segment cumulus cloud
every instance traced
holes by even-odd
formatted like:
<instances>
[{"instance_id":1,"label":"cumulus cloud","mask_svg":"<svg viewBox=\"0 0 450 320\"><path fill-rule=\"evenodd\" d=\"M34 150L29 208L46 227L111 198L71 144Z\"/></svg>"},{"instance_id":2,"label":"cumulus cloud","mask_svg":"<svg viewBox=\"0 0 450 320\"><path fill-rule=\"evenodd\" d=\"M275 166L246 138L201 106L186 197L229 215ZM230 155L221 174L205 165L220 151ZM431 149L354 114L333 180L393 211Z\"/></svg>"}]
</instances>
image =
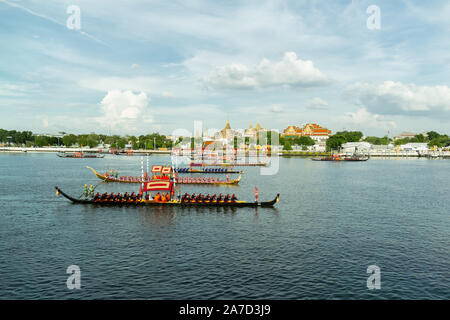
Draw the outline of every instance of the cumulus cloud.
<instances>
[{"instance_id":1,"label":"cumulus cloud","mask_svg":"<svg viewBox=\"0 0 450 320\"><path fill-rule=\"evenodd\" d=\"M357 83L347 88L347 93L357 97L358 101L370 111L376 113L385 114L430 115L448 113L450 110L450 87L445 85L429 86L418 86L414 84L404 84L400 82L386 81L380 84L375 85L364 83Z\"/></svg>"},{"instance_id":2,"label":"cumulus cloud","mask_svg":"<svg viewBox=\"0 0 450 320\"><path fill-rule=\"evenodd\" d=\"M150 100L144 92L136 93L129 91L114 90L108 92L102 100L100 104L100 108L103 113L102 117L97 118L98 122L105 126L123 127L130 129L135 129L138 124L153 122L153 118L146 113L149 100Z\"/></svg>"},{"instance_id":3,"label":"cumulus cloud","mask_svg":"<svg viewBox=\"0 0 450 320\"><path fill-rule=\"evenodd\" d=\"M367 109L362 108L354 112L348 112L343 116L341 116L339 120L345 123L353 126L360 129L368 128L381 129L385 129L396 128L397 124L393 121L388 120L383 116L378 114L374 114L370 113Z\"/></svg>"},{"instance_id":4,"label":"cumulus cloud","mask_svg":"<svg viewBox=\"0 0 450 320\"><path fill-rule=\"evenodd\" d=\"M207 75L200 80L208 87L216 89L250 89L272 87L277 86L306 87L321 86L329 83L329 79L319 69L315 68L312 61L298 59L295 52L286 52L282 60L278 62L272 62L267 59L263 59L257 66L247 66L243 64L232 64L225 66L217 67Z\"/></svg>"},{"instance_id":5,"label":"cumulus cloud","mask_svg":"<svg viewBox=\"0 0 450 320\"><path fill-rule=\"evenodd\" d=\"M324 110L328 109L329 105L328 102L327 102L320 98L316 97L307 102L305 106L307 109L316 110Z\"/></svg>"}]
</instances>

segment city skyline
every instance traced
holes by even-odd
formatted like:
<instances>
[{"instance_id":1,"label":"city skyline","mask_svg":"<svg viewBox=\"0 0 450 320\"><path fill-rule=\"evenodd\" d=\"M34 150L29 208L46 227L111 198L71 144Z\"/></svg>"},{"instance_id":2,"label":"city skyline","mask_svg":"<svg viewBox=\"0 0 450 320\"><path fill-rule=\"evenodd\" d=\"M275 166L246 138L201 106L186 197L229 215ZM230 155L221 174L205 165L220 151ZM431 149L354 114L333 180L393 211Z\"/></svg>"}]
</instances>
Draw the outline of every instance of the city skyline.
<instances>
[{"instance_id":1,"label":"city skyline","mask_svg":"<svg viewBox=\"0 0 450 320\"><path fill-rule=\"evenodd\" d=\"M421 132L435 130L447 134L450 108L448 39L450 4L435 1L422 8L418 1L376 2L381 18L379 28L369 29L372 1L323 3L312 1L280 1L220 2L194 1L186 2L134 1L112 6L106 1L48 1L44 7L33 1L0 1L1 26L0 36L6 45L0 53L0 106L2 114L0 128L55 133L61 131L76 133L136 134L148 132L160 132L168 135L178 128L193 129L194 120L201 120L209 128L221 129L228 117L233 128L245 128L259 120L265 128L282 130L290 125L317 123L335 132L345 130L361 130L367 135L394 135L404 131ZM80 29L67 27L74 12L67 9L73 4L80 9Z\"/></svg>"}]
</instances>

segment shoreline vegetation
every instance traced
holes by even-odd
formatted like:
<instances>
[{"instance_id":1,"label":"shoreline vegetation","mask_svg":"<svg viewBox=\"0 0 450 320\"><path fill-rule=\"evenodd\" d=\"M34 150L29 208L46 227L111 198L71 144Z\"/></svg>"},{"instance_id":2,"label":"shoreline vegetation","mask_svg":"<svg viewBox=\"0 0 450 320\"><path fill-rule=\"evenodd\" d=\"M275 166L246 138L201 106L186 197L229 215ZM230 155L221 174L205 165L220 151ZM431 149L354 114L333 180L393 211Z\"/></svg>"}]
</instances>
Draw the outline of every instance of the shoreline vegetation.
<instances>
[{"instance_id":1,"label":"shoreline vegetation","mask_svg":"<svg viewBox=\"0 0 450 320\"><path fill-rule=\"evenodd\" d=\"M102 153L109 154L109 151L95 148L70 148L48 147L0 147L0 153L56 153L67 152L69 153L73 152L96 153ZM439 158L450 159L450 151L444 151L436 152L431 150L425 153L419 153L416 151L398 151L394 150L392 151L371 151L364 154L368 156L376 158ZM330 156L332 152L304 151L282 150L275 154L276 155L284 157L302 157L306 158L311 157L321 157ZM144 155L148 154L157 155L170 155L173 150L159 150L141 149L139 150L133 150L134 155ZM350 155L352 154L342 153L341 154Z\"/></svg>"},{"instance_id":2,"label":"shoreline vegetation","mask_svg":"<svg viewBox=\"0 0 450 320\"><path fill-rule=\"evenodd\" d=\"M326 142L327 150L338 149L345 143L352 142L367 142L376 145L387 145L391 144L395 146L398 146L410 143L426 143L430 148L435 146L439 148L450 146L450 137L445 134L440 134L434 131L430 131L426 133L417 134L413 137L408 137L397 139L389 138L388 136L380 137L369 136L365 137L361 131L341 131L329 137Z\"/></svg>"},{"instance_id":3,"label":"shoreline vegetation","mask_svg":"<svg viewBox=\"0 0 450 320\"><path fill-rule=\"evenodd\" d=\"M138 136L128 135L123 136L117 135L108 135L91 133L77 135L63 132L53 135L34 134L30 131L21 131L0 129L0 151L23 152L107 152L111 150L131 150L135 153L168 153L182 141L182 137L176 138L175 144L171 137L156 133ZM270 145L274 134L278 135L278 155L287 156L327 156L334 150L340 150L343 144L351 142L367 142L376 146L393 146L392 150L381 150L367 152L369 156L425 156L432 153L447 156L448 151L441 149L450 147L450 136L431 131L410 137L398 138L366 136L360 131L341 131L329 136L325 143L323 150L310 149L317 143L310 136L292 137L283 137L278 131L269 131L267 137L266 144ZM423 153L404 151L399 151L397 147L409 143L426 143L430 149L430 152ZM245 146L250 146L250 140L247 136L244 141ZM194 149L194 138L191 138L191 149ZM260 145L260 136L256 136L256 143ZM235 136L234 141L234 148L238 148ZM205 146L203 139L200 143Z\"/></svg>"},{"instance_id":4,"label":"shoreline vegetation","mask_svg":"<svg viewBox=\"0 0 450 320\"><path fill-rule=\"evenodd\" d=\"M100 144L106 144L115 149L124 149L128 144L133 149L145 149L168 148L172 147L173 142L164 135L157 133L137 136L127 135L126 136L97 134L93 133L76 135L63 132L53 135L34 134L30 131L5 130L0 128L0 147L4 144L8 144L17 147L52 147L76 147L87 146L91 148L97 147Z\"/></svg>"},{"instance_id":5,"label":"shoreline vegetation","mask_svg":"<svg viewBox=\"0 0 450 320\"><path fill-rule=\"evenodd\" d=\"M41 153L71 153L75 152L92 153L103 153L108 154L110 153L108 149L96 148L82 147L84 148L76 147L56 147L52 146L40 147L10 147L6 146L2 147L0 145L0 152L5 152L18 153L22 152ZM166 149L161 150L145 149L140 149L138 150L133 150L133 153L138 154L170 154L172 150Z\"/></svg>"}]
</instances>

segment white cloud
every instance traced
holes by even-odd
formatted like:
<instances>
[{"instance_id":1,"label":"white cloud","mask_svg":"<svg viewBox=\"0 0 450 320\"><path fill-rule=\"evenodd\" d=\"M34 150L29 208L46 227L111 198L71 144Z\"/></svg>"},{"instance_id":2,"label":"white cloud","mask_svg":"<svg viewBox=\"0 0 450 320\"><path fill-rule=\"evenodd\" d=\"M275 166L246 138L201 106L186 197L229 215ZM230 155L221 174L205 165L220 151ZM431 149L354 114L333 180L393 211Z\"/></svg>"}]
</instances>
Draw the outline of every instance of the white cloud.
<instances>
[{"instance_id":1,"label":"white cloud","mask_svg":"<svg viewBox=\"0 0 450 320\"><path fill-rule=\"evenodd\" d=\"M374 85L365 83L357 83L347 88L347 93L351 94L356 96L360 103L372 112L384 114L393 114L424 115L441 114L450 111L450 87L445 85L429 86L418 86L414 84L404 84L400 82L386 81L378 85Z\"/></svg>"},{"instance_id":2,"label":"white cloud","mask_svg":"<svg viewBox=\"0 0 450 320\"><path fill-rule=\"evenodd\" d=\"M39 87L39 85L37 84L23 83L14 83L10 82L8 83L4 82L0 82L0 96L8 96L13 97L24 96L28 93L33 92L34 94Z\"/></svg>"},{"instance_id":3,"label":"white cloud","mask_svg":"<svg viewBox=\"0 0 450 320\"><path fill-rule=\"evenodd\" d=\"M82 88L86 88L98 91L107 92L113 90L121 90L140 91L145 92L154 96L161 96L165 98L177 98L181 97L185 98L194 97L198 97L197 93L201 91L201 87L191 81L182 78L170 77L147 76L129 77L112 76L110 77L97 77L93 76L91 77L82 79L78 81L78 85Z\"/></svg>"},{"instance_id":4,"label":"white cloud","mask_svg":"<svg viewBox=\"0 0 450 320\"><path fill-rule=\"evenodd\" d=\"M384 116L378 114L374 114L370 113L366 108L362 108L354 112L348 112L343 116L340 117L339 120L345 123L353 126L359 129L373 128L374 129L383 129L396 128L397 126L395 122L393 121L386 120Z\"/></svg>"},{"instance_id":5,"label":"white cloud","mask_svg":"<svg viewBox=\"0 0 450 320\"><path fill-rule=\"evenodd\" d=\"M107 92L111 90L125 90L146 91L146 92L159 89L160 84L160 80L153 77L136 77L132 78L120 77L99 77L95 78L83 79L79 81L79 85L82 87L100 91L104 91Z\"/></svg>"},{"instance_id":6,"label":"white cloud","mask_svg":"<svg viewBox=\"0 0 450 320\"><path fill-rule=\"evenodd\" d=\"M42 116L38 118L41 120L42 126L44 128L48 128L49 124L49 120L47 116Z\"/></svg>"},{"instance_id":7,"label":"white cloud","mask_svg":"<svg viewBox=\"0 0 450 320\"><path fill-rule=\"evenodd\" d=\"M315 68L312 61L298 59L295 52L286 52L282 60L278 62L272 62L267 59L263 59L258 65L249 67L243 64L236 63L221 67L217 67L207 76L200 80L208 87L219 89L252 89L279 86L306 87L321 86L329 83L329 79L319 69Z\"/></svg>"},{"instance_id":8,"label":"white cloud","mask_svg":"<svg viewBox=\"0 0 450 320\"><path fill-rule=\"evenodd\" d=\"M96 119L102 125L108 127L108 126L119 127L135 130L140 124L153 122L153 118L149 115L145 114L150 99L147 96L144 92L134 93L131 91L126 91L114 90L108 92L101 102L100 106L103 116Z\"/></svg>"},{"instance_id":9,"label":"white cloud","mask_svg":"<svg viewBox=\"0 0 450 320\"><path fill-rule=\"evenodd\" d=\"M162 94L163 97L170 98L174 97L173 93L169 91L163 91Z\"/></svg>"},{"instance_id":10,"label":"white cloud","mask_svg":"<svg viewBox=\"0 0 450 320\"><path fill-rule=\"evenodd\" d=\"M269 109L270 111L274 113L278 113L283 112L283 107L279 105L272 105Z\"/></svg>"},{"instance_id":11,"label":"white cloud","mask_svg":"<svg viewBox=\"0 0 450 320\"><path fill-rule=\"evenodd\" d=\"M315 110L324 110L328 109L329 105L328 102L327 102L320 98L316 97L307 102L306 104L306 108L308 109Z\"/></svg>"}]
</instances>

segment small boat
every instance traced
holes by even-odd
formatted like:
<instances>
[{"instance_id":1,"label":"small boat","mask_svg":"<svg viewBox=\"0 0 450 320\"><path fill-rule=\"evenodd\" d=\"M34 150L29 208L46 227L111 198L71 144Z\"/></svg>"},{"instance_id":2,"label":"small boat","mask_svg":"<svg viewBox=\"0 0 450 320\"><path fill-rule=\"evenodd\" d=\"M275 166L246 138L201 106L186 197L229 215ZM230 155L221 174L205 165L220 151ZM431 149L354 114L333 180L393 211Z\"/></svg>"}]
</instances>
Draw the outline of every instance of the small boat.
<instances>
[{"instance_id":1,"label":"small boat","mask_svg":"<svg viewBox=\"0 0 450 320\"><path fill-rule=\"evenodd\" d=\"M92 153L75 152L73 153L57 153L58 158L59 157L66 158L104 158L104 155L99 153L98 154Z\"/></svg>"},{"instance_id":2,"label":"small boat","mask_svg":"<svg viewBox=\"0 0 450 320\"><path fill-rule=\"evenodd\" d=\"M190 201L172 200L167 202L163 202L152 200L138 199L125 201L123 200L96 200L71 197L56 186L56 195L60 194L74 203L81 204L89 204L103 206L163 206L186 207L273 207L279 200L279 194L271 201L264 202L230 201L227 202L223 201Z\"/></svg>"},{"instance_id":3,"label":"small boat","mask_svg":"<svg viewBox=\"0 0 450 320\"><path fill-rule=\"evenodd\" d=\"M174 171L178 173L194 173L213 174L225 174L238 173L240 174L244 172L242 171L238 171L227 168L205 168L201 169L187 168L175 168Z\"/></svg>"},{"instance_id":4,"label":"small boat","mask_svg":"<svg viewBox=\"0 0 450 320\"><path fill-rule=\"evenodd\" d=\"M310 160L317 161L365 161L369 160L369 157L360 156L358 155L346 156L342 156L338 154L334 154L327 157L313 158Z\"/></svg>"},{"instance_id":5,"label":"small boat","mask_svg":"<svg viewBox=\"0 0 450 320\"><path fill-rule=\"evenodd\" d=\"M114 152L112 153L119 156L134 156L141 155L141 156L144 154L138 154L136 153L132 150L124 150L126 151ZM147 153L146 155L148 155Z\"/></svg>"},{"instance_id":6,"label":"small boat","mask_svg":"<svg viewBox=\"0 0 450 320\"><path fill-rule=\"evenodd\" d=\"M146 176L143 177L139 176L124 176L114 177L106 174L101 174L91 167L87 166L87 168L91 169L94 174L100 179L106 182L131 183L136 184L148 182L153 180L157 180L158 178ZM201 184L224 185L234 185L239 183L241 179L241 173L238 178L229 180L222 180L207 178L202 178L178 177L174 178L177 184ZM158 180L170 180L163 177Z\"/></svg>"}]
</instances>

